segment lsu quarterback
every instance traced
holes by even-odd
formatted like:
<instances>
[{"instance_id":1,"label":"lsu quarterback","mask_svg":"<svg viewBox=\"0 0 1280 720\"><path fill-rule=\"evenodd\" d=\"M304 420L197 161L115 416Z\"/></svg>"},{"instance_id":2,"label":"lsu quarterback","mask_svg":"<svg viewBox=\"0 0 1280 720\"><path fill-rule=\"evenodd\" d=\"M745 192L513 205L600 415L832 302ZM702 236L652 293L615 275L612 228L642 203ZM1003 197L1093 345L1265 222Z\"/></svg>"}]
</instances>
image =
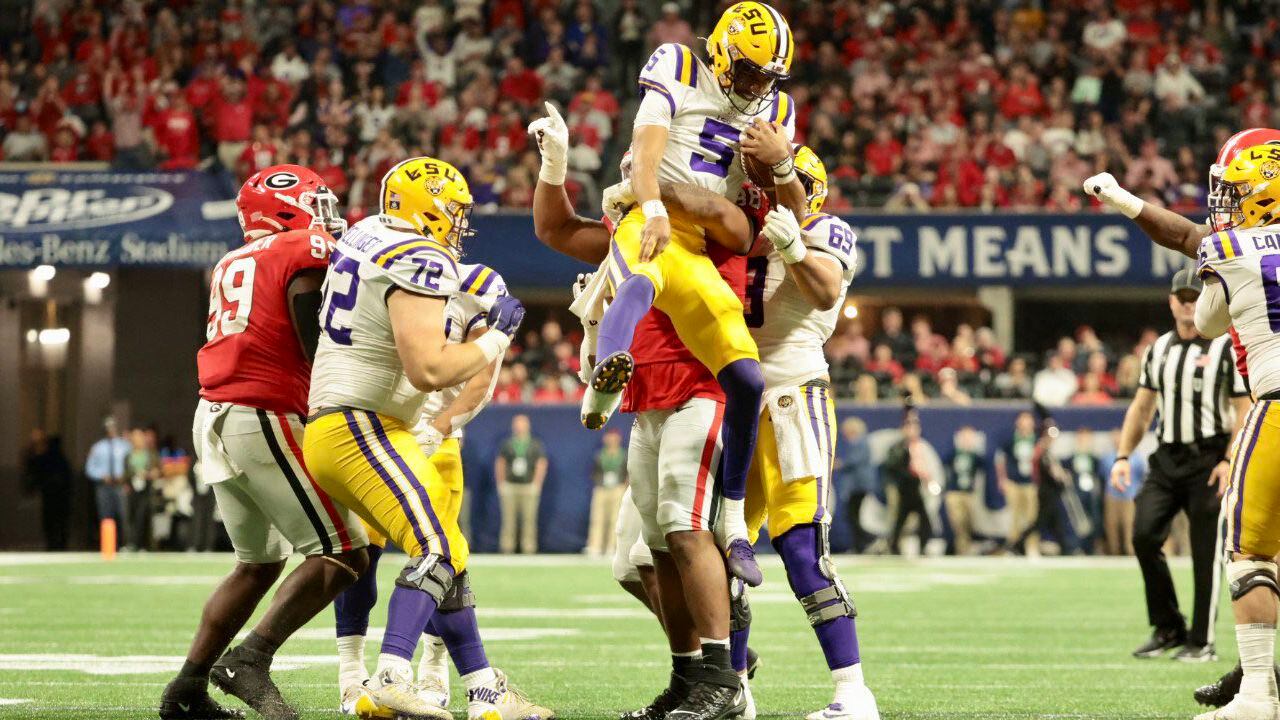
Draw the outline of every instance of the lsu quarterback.
<instances>
[{"instance_id":1,"label":"lsu quarterback","mask_svg":"<svg viewBox=\"0 0 1280 720\"><path fill-rule=\"evenodd\" d=\"M420 419L414 431L420 447L438 473L448 493L446 505L438 511L456 522L460 516L464 487L460 443L464 426L485 407L491 398L502 357L462 384L427 395ZM469 570L455 577L454 587L427 624L417 676L418 693L435 705L449 707L448 669L449 645L455 646L454 660L461 677L483 668L486 654L470 629L476 627L474 594L470 591ZM370 614L377 600L376 567L386 539L372 532L370 550L370 570L336 600L335 606L339 667L340 708L344 714L355 714L358 708L371 702L360 698L368 694L363 684L368 677L363 655ZM444 327L449 343L472 342L488 331L486 316L496 301L507 294L506 284L496 270L480 264L460 264L461 290L446 302ZM504 720L549 716L549 711L531 704L520 692L508 685L508 692L495 704Z\"/></svg>"},{"instance_id":2,"label":"lsu quarterback","mask_svg":"<svg viewBox=\"0 0 1280 720\"><path fill-rule=\"evenodd\" d=\"M736 2L725 11L706 40L707 62L682 44L663 44L656 49L640 73L639 83L643 96L634 121L632 186L637 204L618 224L611 243L610 262L617 279L612 302L600 323L597 360L583 402L583 425L599 428L616 408L635 366L631 350L636 326L653 306L668 315L685 346L712 372L726 396L723 424L723 505L716 530L731 572L754 587L762 577L746 535L743 506L747 469L755 444L759 404L764 383L756 347L745 324L740 301L720 277L705 252L703 229L681 217L669 215L660 193L659 182L694 184L728 198L736 197L745 174L740 153L756 141L756 136L781 124L788 139L794 135L795 112L791 98L777 89L778 83L788 78L794 51L792 32L780 13L762 2ZM779 157L758 157L771 166L779 185L793 184L801 192L790 151Z\"/></svg>"},{"instance_id":3,"label":"lsu quarterback","mask_svg":"<svg viewBox=\"0 0 1280 720\"><path fill-rule=\"evenodd\" d=\"M1204 337L1217 337L1233 326L1246 350L1250 384L1256 400L1246 419L1231 460L1228 491L1223 500L1229 561L1227 565L1242 672L1239 692L1223 707L1199 716L1198 720L1274 720L1280 717L1280 706L1273 668L1279 589L1275 557L1280 551L1280 469L1275 458L1280 449L1280 343L1280 293L1277 289L1277 271L1280 267L1280 145L1262 144L1241 150L1220 175L1224 202L1216 211L1228 215L1230 229L1209 234L1199 245L1199 271L1206 285L1196 305L1195 324Z\"/></svg>"},{"instance_id":4,"label":"lsu quarterback","mask_svg":"<svg viewBox=\"0 0 1280 720\"><path fill-rule=\"evenodd\" d=\"M1258 145L1280 145L1280 130L1269 128L1250 128L1236 133L1221 146L1214 163L1210 166L1207 203L1210 212L1208 224L1198 224L1179 214L1144 201L1120 185L1112 173L1104 172L1084 180L1084 191L1134 221L1145 234L1156 244L1176 251L1192 259L1198 259L1202 240L1212 232L1232 230L1241 217L1230 209L1232 201L1221 179L1225 171L1244 149ZM1214 682L1196 689L1193 697L1202 704L1218 708L1230 702L1239 690L1243 675L1242 666L1238 664ZM1234 326L1227 329L1232 336L1237 369L1242 377L1249 381L1247 353ZM1276 666L1275 675L1280 684L1280 666Z\"/></svg>"},{"instance_id":5,"label":"lsu quarterback","mask_svg":"<svg viewBox=\"0 0 1280 720\"><path fill-rule=\"evenodd\" d=\"M669 642L672 666L669 684L648 706L622 716L630 720L704 720L741 715L752 719L755 715L747 686L733 670L728 638L732 629L725 565L710 530L716 502L715 488L725 396L711 372L685 347L667 315L652 307L637 324L633 377L624 394L621 410L636 413L628 454L628 470L634 502L620 509L620 525L635 528L635 535L621 542L614 569L625 588L630 565L652 566L655 581L652 594L632 585L632 592L658 614ZM583 261L602 265L593 280L575 286L574 312L582 316L587 337L582 352L590 357L592 325L607 295L604 278L616 270L609 265L610 224L576 216L564 188L569 133L554 106L547 105L548 116L530 125L543 159L534 197L535 232L544 245ZM744 196L741 208L721 195L694 184L662 182L661 191L673 214L706 228L708 255L722 282L735 289L735 298L745 290L745 256L762 221L758 193ZM605 191L610 223L616 219L614 208L633 204L620 184ZM635 512L637 522L627 523L626 509ZM623 175L629 174L624 154Z\"/></svg>"},{"instance_id":6,"label":"lsu quarterback","mask_svg":"<svg viewBox=\"0 0 1280 720\"><path fill-rule=\"evenodd\" d=\"M863 680L855 623L856 609L830 558L828 538L836 437L836 419L824 347L834 331L842 302L856 270L855 232L841 219L821 211L827 195L827 173L822 162L810 148L801 145L795 153L795 168L807 195L801 220L787 207L773 208L764 219L765 253L748 259L747 324L758 346L765 380L759 435L746 486L746 517L750 540L754 543L766 519L773 545L782 559L792 591L801 604L816 635L835 684L834 699L824 708L808 715L809 720L879 720L875 699ZM746 670L745 632L734 643L743 649L736 659L739 671Z\"/></svg>"},{"instance_id":7,"label":"lsu quarterback","mask_svg":"<svg viewBox=\"0 0 1280 720\"><path fill-rule=\"evenodd\" d=\"M471 342L449 343L445 331L447 301L462 291L457 251L469 231L469 217L473 202L466 180L454 166L431 157L415 157L392 167L382 180L379 212L346 231L331 255L320 314L322 332L313 370L303 454L318 484L377 532L393 541L410 556L389 599L386 628L375 674L366 682L370 702L356 710L365 717L451 718L450 712L419 693L410 664L420 636L440 606L453 606L455 594L465 592L465 584L454 580L465 572L469 549L455 518L445 514L450 492L412 434L428 393L456 386L484 371L505 352L524 315L523 305L510 295L496 299L486 318L490 330ZM462 677L468 691L468 717L494 720L502 716L496 705L510 690L480 654L470 656L479 667ZM460 629L476 647L481 647L473 615L469 627Z\"/></svg>"}]
</instances>

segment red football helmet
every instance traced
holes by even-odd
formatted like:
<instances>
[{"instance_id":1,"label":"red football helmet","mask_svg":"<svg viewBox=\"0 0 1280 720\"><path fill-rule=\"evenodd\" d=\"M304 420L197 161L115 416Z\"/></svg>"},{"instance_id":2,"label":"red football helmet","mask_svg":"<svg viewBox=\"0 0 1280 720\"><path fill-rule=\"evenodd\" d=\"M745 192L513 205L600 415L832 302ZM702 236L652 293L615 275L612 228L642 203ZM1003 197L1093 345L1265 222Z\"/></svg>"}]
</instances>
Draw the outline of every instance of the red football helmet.
<instances>
[{"instance_id":1,"label":"red football helmet","mask_svg":"<svg viewBox=\"0 0 1280 720\"><path fill-rule=\"evenodd\" d=\"M338 211L338 198L326 187L322 178L310 169L298 165L283 164L269 167L251 176L244 184L237 195L236 204L245 243L270 235L288 230L315 228L337 236L346 230L346 224Z\"/></svg>"},{"instance_id":2,"label":"red football helmet","mask_svg":"<svg viewBox=\"0 0 1280 720\"><path fill-rule=\"evenodd\" d=\"M1251 128L1237 133L1224 143L1214 163L1210 166L1209 188L1207 204L1210 211L1209 224L1214 231L1221 231L1229 229L1234 225L1232 207L1234 201L1220 181L1225 170L1242 150L1258 145L1267 144L1280 144L1280 130L1265 128Z\"/></svg>"}]
</instances>

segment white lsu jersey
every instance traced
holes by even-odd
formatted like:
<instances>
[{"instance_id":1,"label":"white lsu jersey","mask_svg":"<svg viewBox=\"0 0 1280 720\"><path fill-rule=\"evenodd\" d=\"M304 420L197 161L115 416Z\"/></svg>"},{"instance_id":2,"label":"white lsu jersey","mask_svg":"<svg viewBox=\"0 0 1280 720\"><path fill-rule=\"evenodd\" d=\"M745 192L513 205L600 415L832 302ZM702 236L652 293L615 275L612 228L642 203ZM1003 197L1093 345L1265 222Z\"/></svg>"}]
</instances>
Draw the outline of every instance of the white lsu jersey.
<instances>
[{"instance_id":1,"label":"white lsu jersey","mask_svg":"<svg viewBox=\"0 0 1280 720\"><path fill-rule=\"evenodd\" d=\"M386 302L393 289L448 300L460 292L459 266L452 250L432 239L387 227L376 214L359 222L342 235L332 253L324 287L320 317L322 331L313 368L309 402L311 414L328 408L351 407L375 412L398 419L407 426L413 426L423 406L425 394L413 386L406 377L396 347Z\"/></svg>"},{"instance_id":2,"label":"white lsu jersey","mask_svg":"<svg viewBox=\"0 0 1280 720\"><path fill-rule=\"evenodd\" d=\"M445 310L445 333L448 343L465 343L473 329L487 327L488 312L497 299L507 294L505 282L497 272L483 264L459 264L459 271L462 278L458 292L448 300ZM430 421L455 401L467 383L462 383L427 395L422 412L423 421ZM476 408L466 415L453 418L453 431L449 437L460 437L462 427L479 413L488 402L496 385L497 375L496 371L491 378L485 400Z\"/></svg>"},{"instance_id":3,"label":"white lsu jersey","mask_svg":"<svg viewBox=\"0 0 1280 720\"><path fill-rule=\"evenodd\" d=\"M1255 397L1280 390L1280 225L1242 230L1217 232L1203 239L1199 251L1199 274L1208 281L1217 280L1222 286L1231 323L1244 347L1250 385Z\"/></svg>"},{"instance_id":4,"label":"white lsu jersey","mask_svg":"<svg viewBox=\"0 0 1280 720\"><path fill-rule=\"evenodd\" d=\"M634 122L634 126L657 125L668 127L669 136L658 174L661 181L693 183L731 199L736 196L746 177L739 156L741 134L754 117L781 122L790 141L794 141L795 129L794 101L786 94L779 92L754 115L743 114L732 105L722 90L713 72L686 46L669 42L658 47L640 73L639 84L643 98Z\"/></svg>"},{"instance_id":5,"label":"white lsu jersey","mask_svg":"<svg viewBox=\"0 0 1280 720\"><path fill-rule=\"evenodd\" d=\"M825 374L828 369L823 348L833 333L843 304L842 300L826 311L814 308L804 297L777 250L773 250L766 256L748 258L746 322L758 347L767 390L798 385ZM823 213L807 215L801 223L801 237L810 252L826 253L840 263L843 272L841 300L847 291L856 270L856 234L842 219Z\"/></svg>"}]
</instances>

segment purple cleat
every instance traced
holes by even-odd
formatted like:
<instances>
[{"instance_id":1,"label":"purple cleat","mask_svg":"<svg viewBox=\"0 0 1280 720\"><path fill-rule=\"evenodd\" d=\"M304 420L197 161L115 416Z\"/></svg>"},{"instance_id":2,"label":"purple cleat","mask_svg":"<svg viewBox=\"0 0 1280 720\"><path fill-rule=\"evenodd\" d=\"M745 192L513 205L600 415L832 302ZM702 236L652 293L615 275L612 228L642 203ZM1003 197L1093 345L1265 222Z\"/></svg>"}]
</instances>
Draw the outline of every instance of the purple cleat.
<instances>
[{"instance_id":1,"label":"purple cleat","mask_svg":"<svg viewBox=\"0 0 1280 720\"><path fill-rule=\"evenodd\" d=\"M757 587L762 583L763 579L762 573L757 563L753 547L745 538L736 538L731 540L725 552L727 568L731 576L738 578L751 587Z\"/></svg>"}]
</instances>

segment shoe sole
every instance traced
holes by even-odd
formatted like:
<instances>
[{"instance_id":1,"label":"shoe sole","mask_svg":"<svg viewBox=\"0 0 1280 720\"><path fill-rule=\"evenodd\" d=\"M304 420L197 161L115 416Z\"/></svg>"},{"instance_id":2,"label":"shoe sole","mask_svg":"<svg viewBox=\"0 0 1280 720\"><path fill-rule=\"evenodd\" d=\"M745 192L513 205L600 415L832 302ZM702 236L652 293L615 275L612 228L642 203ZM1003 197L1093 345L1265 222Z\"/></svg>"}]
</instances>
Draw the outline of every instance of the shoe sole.
<instances>
[{"instance_id":1,"label":"shoe sole","mask_svg":"<svg viewBox=\"0 0 1280 720\"><path fill-rule=\"evenodd\" d=\"M635 366L633 357L629 353L619 352L608 358L595 370L591 379L591 387L596 393L611 394L616 394L623 391L633 375ZM590 412L582 415L582 423L588 430L599 430L607 421L609 416L602 413Z\"/></svg>"},{"instance_id":2,"label":"shoe sole","mask_svg":"<svg viewBox=\"0 0 1280 720\"><path fill-rule=\"evenodd\" d=\"M1175 656L1173 659L1180 662L1192 664L1197 663L1215 662L1219 659L1216 653L1204 656L1188 657L1179 657Z\"/></svg>"}]
</instances>

